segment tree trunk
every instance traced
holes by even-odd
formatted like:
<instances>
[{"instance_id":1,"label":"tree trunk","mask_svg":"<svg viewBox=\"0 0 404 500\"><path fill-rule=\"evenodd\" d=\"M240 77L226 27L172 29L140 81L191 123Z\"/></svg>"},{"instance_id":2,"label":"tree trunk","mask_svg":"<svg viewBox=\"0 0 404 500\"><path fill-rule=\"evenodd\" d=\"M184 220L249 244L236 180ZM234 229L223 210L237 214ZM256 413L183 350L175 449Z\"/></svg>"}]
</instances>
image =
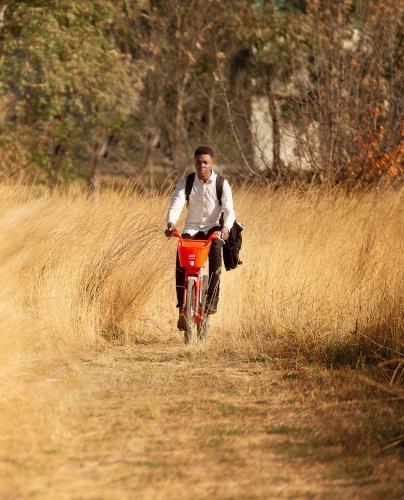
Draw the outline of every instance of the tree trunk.
<instances>
[{"instance_id":1,"label":"tree trunk","mask_svg":"<svg viewBox=\"0 0 404 500\"><path fill-rule=\"evenodd\" d=\"M1 5L0 10L0 35L2 31L5 23L5 15L8 5L6 2L4 5Z\"/></svg>"},{"instance_id":2,"label":"tree trunk","mask_svg":"<svg viewBox=\"0 0 404 500\"><path fill-rule=\"evenodd\" d=\"M104 141L100 144L96 143L94 148L92 157L91 162L90 174L89 174L87 190L88 197L98 198L100 189L101 180L101 176L100 165L102 160L106 155L109 143L111 138Z\"/></svg>"},{"instance_id":3,"label":"tree trunk","mask_svg":"<svg viewBox=\"0 0 404 500\"><path fill-rule=\"evenodd\" d=\"M214 126L214 111L215 101L214 103L215 95L215 90L213 85L211 91L211 92L208 104L208 117L207 132L208 140L211 141L212 139L213 130Z\"/></svg>"},{"instance_id":4,"label":"tree trunk","mask_svg":"<svg viewBox=\"0 0 404 500\"><path fill-rule=\"evenodd\" d=\"M155 182L155 171L154 152L159 143L160 139L160 132L159 130L154 133L150 132L148 135L145 153L143 160L143 166L144 170L148 172L150 185L153 187Z\"/></svg>"},{"instance_id":5,"label":"tree trunk","mask_svg":"<svg viewBox=\"0 0 404 500\"><path fill-rule=\"evenodd\" d=\"M279 118L275 100L271 89L271 85L272 84L268 83L268 93L269 107L271 115L272 125L273 151L273 160L272 169L275 176L278 176L280 171L280 165L281 161L280 156L280 144L281 140L280 137L280 133Z\"/></svg>"},{"instance_id":6,"label":"tree trunk","mask_svg":"<svg viewBox=\"0 0 404 500\"><path fill-rule=\"evenodd\" d=\"M178 97L176 107L175 121L174 140L172 141L173 145L173 150L174 166L178 167L182 152L184 143L186 139L186 135L184 123L184 102L186 95L186 87L191 77L189 64L188 64L178 93Z\"/></svg>"}]
</instances>

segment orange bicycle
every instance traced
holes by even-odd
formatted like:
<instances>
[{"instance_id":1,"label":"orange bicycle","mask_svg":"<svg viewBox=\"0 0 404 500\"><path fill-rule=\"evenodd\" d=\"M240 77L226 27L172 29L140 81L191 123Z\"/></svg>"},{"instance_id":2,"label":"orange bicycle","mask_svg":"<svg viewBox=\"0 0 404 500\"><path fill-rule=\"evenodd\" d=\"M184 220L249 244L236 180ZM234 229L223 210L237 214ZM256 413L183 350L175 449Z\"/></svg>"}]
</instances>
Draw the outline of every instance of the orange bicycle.
<instances>
[{"instance_id":1,"label":"orange bicycle","mask_svg":"<svg viewBox=\"0 0 404 500\"><path fill-rule=\"evenodd\" d=\"M220 232L216 231L206 240L201 240L183 239L179 231L174 229L172 235L178 238L178 249L180 264L185 270L184 290L182 315L185 319L186 328L184 332L184 340L187 345L192 341L193 331L196 324L197 330L197 336L199 340L206 340L208 335L208 323L209 317L206 310L206 304L208 285L208 276L203 272L212 241L220 238Z\"/></svg>"}]
</instances>

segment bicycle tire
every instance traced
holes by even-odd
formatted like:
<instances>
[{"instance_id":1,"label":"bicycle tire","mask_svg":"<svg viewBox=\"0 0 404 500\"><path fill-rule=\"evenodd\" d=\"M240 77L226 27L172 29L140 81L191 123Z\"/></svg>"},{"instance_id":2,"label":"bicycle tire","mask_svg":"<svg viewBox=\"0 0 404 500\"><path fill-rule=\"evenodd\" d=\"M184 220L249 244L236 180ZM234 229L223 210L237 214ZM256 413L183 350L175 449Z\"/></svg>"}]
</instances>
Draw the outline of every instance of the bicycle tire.
<instances>
[{"instance_id":1,"label":"bicycle tire","mask_svg":"<svg viewBox=\"0 0 404 500\"><path fill-rule=\"evenodd\" d=\"M202 289L202 299L201 306L205 308L206 307L207 299L207 294L209 283L209 279L207 275L205 275L203 276Z\"/></svg>"},{"instance_id":2,"label":"bicycle tire","mask_svg":"<svg viewBox=\"0 0 404 500\"><path fill-rule=\"evenodd\" d=\"M185 344L190 344L192 341L192 332L194 321L194 298L195 282L195 278L191 278L188 279L186 295L185 315L186 323L186 329L184 332L184 338Z\"/></svg>"},{"instance_id":3,"label":"bicycle tire","mask_svg":"<svg viewBox=\"0 0 404 500\"><path fill-rule=\"evenodd\" d=\"M207 340L208 336L209 320L209 316L207 315L205 310L200 322L197 326L197 335L199 340L203 341ZM208 276L204 275L203 278L203 282L202 301L201 305L204 309L206 306L207 300L208 280Z\"/></svg>"},{"instance_id":4,"label":"bicycle tire","mask_svg":"<svg viewBox=\"0 0 404 500\"><path fill-rule=\"evenodd\" d=\"M197 331L198 339L201 341L206 341L208 338L209 321L209 317L206 313L204 315L200 322L197 326Z\"/></svg>"}]
</instances>

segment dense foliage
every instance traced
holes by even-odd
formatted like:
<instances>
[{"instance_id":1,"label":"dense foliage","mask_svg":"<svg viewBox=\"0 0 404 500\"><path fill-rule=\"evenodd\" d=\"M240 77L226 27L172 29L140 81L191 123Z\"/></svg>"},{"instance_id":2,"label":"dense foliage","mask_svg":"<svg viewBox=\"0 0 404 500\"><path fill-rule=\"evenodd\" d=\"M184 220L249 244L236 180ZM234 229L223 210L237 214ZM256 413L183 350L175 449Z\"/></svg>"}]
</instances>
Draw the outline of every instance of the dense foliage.
<instances>
[{"instance_id":1,"label":"dense foliage","mask_svg":"<svg viewBox=\"0 0 404 500\"><path fill-rule=\"evenodd\" d=\"M22 179L29 177L48 182L56 182L79 177L90 177L94 183L100 171L130 176L142 170L153 181L186 168L196 143L210 143L219 154L219 162L240 176L255 176L279 179L298 172L300 166L320 180L329 179L363 185L397 177L403 173L402 56L404 6L397 1L265 0L246 2L242 0L142 0L93 0L5 0L0 6L0 175ZM267 131L271 139L271 155L267 154L258 138L257 127ZM253 114L257 104L264 116L258 124ZM293 135L293 142L286 155L284 146Z\"/></svg>"}]
</instances>

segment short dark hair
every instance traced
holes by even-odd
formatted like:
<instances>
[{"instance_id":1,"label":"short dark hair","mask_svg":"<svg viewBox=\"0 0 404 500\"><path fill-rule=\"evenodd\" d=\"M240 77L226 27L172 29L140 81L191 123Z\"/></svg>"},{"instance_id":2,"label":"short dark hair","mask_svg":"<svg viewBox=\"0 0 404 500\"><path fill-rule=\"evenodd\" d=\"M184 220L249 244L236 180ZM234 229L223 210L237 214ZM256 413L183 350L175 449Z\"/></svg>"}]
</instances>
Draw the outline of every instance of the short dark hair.
<instances>
[{"instance_id":1,"label":"short dark hair","mask_svg":"<svg viewBox=\"0 0 404 500\"><path fill-rule=\"evenodd\" d=\"M200 146L195 150L194 157L196 158L201 155L210 155L213 159L214 154L212 149L208 146L206 146L202 145L204 146Z\"/></svg>"}]
</instances>

